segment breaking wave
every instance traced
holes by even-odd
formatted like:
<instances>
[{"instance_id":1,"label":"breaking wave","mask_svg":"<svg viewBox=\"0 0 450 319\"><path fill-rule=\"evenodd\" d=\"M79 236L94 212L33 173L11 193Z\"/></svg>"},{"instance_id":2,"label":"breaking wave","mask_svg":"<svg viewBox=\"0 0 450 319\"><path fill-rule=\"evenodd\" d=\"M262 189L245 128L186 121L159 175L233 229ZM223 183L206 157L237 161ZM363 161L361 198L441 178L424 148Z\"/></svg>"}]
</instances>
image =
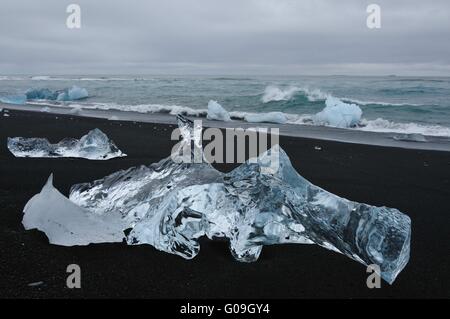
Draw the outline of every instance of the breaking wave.
<instances>
[{"instance_id":1,"label":"breaking wave","mask_svg":"<svg viewBox=\"0 0 450 319\"><path fill-rule=\"evenodd\" d=\"M305 125L328 126L359 130L364 131L396 133L415 134L421 134L431 136L435 136L450 137L450 128L438 125L428 125L416 123L403 123L390 121L382 118L373 119L365 119L360 109L357 105L347 104L336 98L329 100L328 103L322 111L316 114L296 114L280 112L261 112L231 111L227 113L232 120L240 120L253 123L263 122L281 124ZM59 102L34 101L27 104L41 105L60 106L70 107L78 111L82 109L113 110L128 112L134 112L146 114L151 113L161 113L206 118L208 115L208 108L198 109L185 106L175 105L149 104L129 105L125 105L113 103L77 103L63 104Z\"/></svg>"},{"instance_id":2,"label":"breaking wave","mask_svg":"<svg viewBox=\"0 0 450 319\"><path fill-rule=\"evenodd\" d=\"M266 87L262 96L260 100L264 103L278 102L285 101L292 101L298 98L305 98L309 102L318 102L325 101L329 98L335 96L330 93L328 93L316 88L303 87L291 86L282 88L275 86L270 85ZM408 103L403 103L379 101L363 101L363 100L346 97L338 97L341 101L350 103L354 103L365 106L369 105L392 106L422 106L422 104Z\"/></svg>"}]
</instances>

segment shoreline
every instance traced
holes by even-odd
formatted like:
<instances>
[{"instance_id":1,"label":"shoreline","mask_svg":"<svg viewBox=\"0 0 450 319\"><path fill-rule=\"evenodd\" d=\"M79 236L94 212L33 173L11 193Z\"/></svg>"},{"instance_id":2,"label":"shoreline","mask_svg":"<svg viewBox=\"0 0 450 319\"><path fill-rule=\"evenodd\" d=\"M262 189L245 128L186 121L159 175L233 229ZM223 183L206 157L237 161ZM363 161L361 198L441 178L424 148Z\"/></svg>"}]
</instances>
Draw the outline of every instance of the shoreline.
<instances>
[{"instance_id":1,"label":"shoreline","mask_svg":"<svg viewBox=\"0 0 450 319\"><path fill-rule=\"evenodd\" d=\"M216 121L198 117L190 116L186 116L191 119L202 119L203 127L222 128L242 128L246 129L251 128L278 128L281 136L285 136L301 138L367 145L408 149L429 150L450 152L450 137L426 136L426 142L408 141L393 139L401 133L372 132L353 129L346 129L322 126L295 124L251 123L240 120L234 120L230 122ZM176 125L176 116L165 113L144 113L113 110L82 109L74 112L72 108L56 106L41 105L16 105L0 103L0 109L28 112L50 113L65 116L94 118L107 120L159 124L167 124ZM43 112L42 108L47 108L49 112Z\"/></svg>"}]
</instances>

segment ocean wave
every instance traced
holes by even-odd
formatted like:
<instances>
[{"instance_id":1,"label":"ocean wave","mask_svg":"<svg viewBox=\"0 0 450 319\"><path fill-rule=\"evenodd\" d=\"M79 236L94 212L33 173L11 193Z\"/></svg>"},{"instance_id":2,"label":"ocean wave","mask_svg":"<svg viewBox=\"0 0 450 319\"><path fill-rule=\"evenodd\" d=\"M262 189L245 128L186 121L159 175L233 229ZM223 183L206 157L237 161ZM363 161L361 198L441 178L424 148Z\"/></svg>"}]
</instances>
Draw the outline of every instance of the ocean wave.
<instances>
[{"instance_id":1,"label":"ocean wave","mask_svg":"<svg viewBox=\"0 0 450 319\"><path fill-rule=\"evenodd\" d=\"M186 116L205 117L207 116L208 110L206 109L196 109L184 106L174 105L150 104L126 105L119 104L113 103L105 103L97 102L95 103L71 104L70 103L69 107L74 107L86 109L111 110L115 110L128 112L147 113L165 113L173 115L181 114Z\"/></svg>"},{"instance_id":2,"label":"ocean wave","mask_svg":"<svg viewBox=\"0 0 450 319\"><path fill-rule=\"evenodd\" d=\"M420 134L428 136L435 136L450 137L450 128L438 125L430 125L415 123L405 123L395 122L380 118L372 120L363 118L355 107L342 107L336 116L336 110L333 110L331 120L335 117L339 119L341 112L346 121L346 129L377 132L409 134ZM56 101L32 101L27 103L42 106L59 106L70 107L78 112L83 109L114 110L127 112L148 113L164 113L174 115L181 114L187 116L206 118L208 114L208 109L198 109L185 106L175 105L150 104L130 105L126 105L111 103L100 103L96 102L88 103L74 103L66 104ZM232 120L239 120L256 123L261 122L266 122L280 124L328 126L333 126L334 121L318 121L317 114L297 114L278 112L262 112L230 111L228 114ZM331 105L339 104L339 100L335 98L335 103L328 103Z\"/></svg>"},{"instance_id":3,"label":"ocean wave","mask_svg":"<svg viewBox=\"0 0 450 319\"><path fill-rule=\"evenodd\" d=\"M356 103L356 104L365 106L370 105L390 106L423 106L423 104L409 103L384 102L382 101L364 101L357 99L342 97L341 100L345 102Z\"/></svg>"},{"instance_id":4,"label":"ocean wave","mask_svg":"<svg viewBox=\"0 0 450 319\"><path fill-rule=\"evenodd\" d=\"M334 94L329 93L317 88L291 86L283 88L275 86L267 86L260 100L264 103L287 101L294 100L299 97L305 98L309 102L318 102L325 101L329 98L335 98ZM370 100L366 101L349 97L338 97L342 102L354 103L365 106L369 105L392 106L424 106L422 104L403 102L396 102L378 101Z\"/></svg>"},{"instance_id":5,"label":"ocean wave","mask_svg":"<svg viewBox=\"0 0 450 319\"><path fill-rule=\"evenodd\" d=\"M362 119L359 127L356 129L364 131L381 132L396 133L413 134L420 134L428 136L433 136L450 137L450 128L438 125L430 125L415 123L403 123L390 121L382 118L379 118L374 120L370 120Z\"/></svg>"},{"instance_id":6,"label":"ocean wave","mask_svg":"<svg viewBox=\"0 0 450 319\"><path fill-rule=\"evenodd\" d=\"M264 91L264 93L261 99L263 103L275 102L284 101L288 101L295 97L298 94L302 94L308 101L313 102L324 100L330 95L323 92L319 89L312 89L300 87L292 86L285 88L280 88L276 86L267 86Z\"/></svg>"}]
</instances>

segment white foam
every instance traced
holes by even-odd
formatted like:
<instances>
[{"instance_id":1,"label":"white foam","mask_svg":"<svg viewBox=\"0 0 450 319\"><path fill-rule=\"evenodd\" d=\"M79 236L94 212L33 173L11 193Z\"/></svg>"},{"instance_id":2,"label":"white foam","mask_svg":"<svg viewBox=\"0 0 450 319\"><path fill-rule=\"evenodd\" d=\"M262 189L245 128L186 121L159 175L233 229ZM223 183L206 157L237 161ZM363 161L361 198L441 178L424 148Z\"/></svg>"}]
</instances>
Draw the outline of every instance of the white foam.
<instances>
[{"instance_id":1,"label":"white foam","mask_svg":"<svg viewBox=\"0 0 450 319\"><path fill-rule=\"evenodd\" d=\"M402 133L407 134L419 134L431 136L441 136L446 137L450 136L450 128L438 125L427 125L415 123L402 123L390 121L380 118L373 120L368 120L364 119L360 122L362 126L357 128L358 130L378 132Z\"/></svg>"},{"instance_id":2,"label":"white foam","mask_svg":"<svg viewBox=\"0 0 450 319\"><path fill-rule=\"evenodd\" d=\"M124 105L112 103L87 103L85 104L71 104L71 106L78 106L87 109L112 110L116 110L129 112L146 113L166 113L174 115L180 114L189 116L206 117L208 111L205 109L195 109L188 107L176 105L147 104L133 105Z\"/></svg>"},{"instance_id":3,"label":"white foam","mask_svg":"<svg viewBox=\"0 0 450 319\"><path fill-rule=\"evenodd\" d=\"M285 114L281 112L269 112L267 113L248 113L244 116L244 120L251 123L258 123L262 122L271 123L284 124L287 122L287 118Z\"/></svg>"},{"instance_id":4,"label":"white foam","mask_svg":"<svg viewBox=\"0 0 450 319\"><path fill-rule=\"evenodd\" d=\"M32 75L31 80L49 80L52 78L49 76L45 75L43 76L33 76Z\"/></svg>"},{"instance_id":5,"label":"white foam","mask_svg":"<svg viewBox=\"0 0 450 319\"><path fill-rule=\"evenodd\" d=\"M373 101L364 101L356 99L343 97L344 98L339 98L343 101L346 102L355 103L361 105L372 105L391 106L423 106L423 104L409 103L399 103L393 102Z\"/></svg>"},{"instance_id":6,"label":"white foam","mask_svg":"<svg viewBox=\"0 0 450 319\"><path fill-rule=\"evenodd\" d=\"M217 101L211 100L210 100L208 104L207 119L212 120L227 121L231 121L231 119L229 114Z\"/></svg>"}]
</instances>

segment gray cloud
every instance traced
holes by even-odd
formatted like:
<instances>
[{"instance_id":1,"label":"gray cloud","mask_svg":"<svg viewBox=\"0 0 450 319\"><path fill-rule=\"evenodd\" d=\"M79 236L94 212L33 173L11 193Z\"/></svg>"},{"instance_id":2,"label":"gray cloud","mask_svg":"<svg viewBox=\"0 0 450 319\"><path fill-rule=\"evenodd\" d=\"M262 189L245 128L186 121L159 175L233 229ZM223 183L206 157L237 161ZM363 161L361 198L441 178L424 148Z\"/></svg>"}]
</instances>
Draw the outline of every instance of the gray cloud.
<instances>
[{"instance_id":1,"label":"gray cloud","mask_svg":"<svg viewBox=\"0 0 450 319\"><path fill-rule=\"evenodd\" d=\"M205 74L220 73L307 74L415 74L450 75L450 43L449 39L450 21L450 2L446 0L427 1L415 0L375 0L371 1L351 0L336 1L332 0L132 0L125 1L89 0L42 0L38 1L2 0L0 14L0 74L17 73L27 74L98 73L201 73ZM380 4L382 11L382 29L371 30L366 27L366 6L373 2ZM78 30L66 29L66 7L71 3L80 4L82 12L82 28Z\"/></svg>"}]
</instances>

